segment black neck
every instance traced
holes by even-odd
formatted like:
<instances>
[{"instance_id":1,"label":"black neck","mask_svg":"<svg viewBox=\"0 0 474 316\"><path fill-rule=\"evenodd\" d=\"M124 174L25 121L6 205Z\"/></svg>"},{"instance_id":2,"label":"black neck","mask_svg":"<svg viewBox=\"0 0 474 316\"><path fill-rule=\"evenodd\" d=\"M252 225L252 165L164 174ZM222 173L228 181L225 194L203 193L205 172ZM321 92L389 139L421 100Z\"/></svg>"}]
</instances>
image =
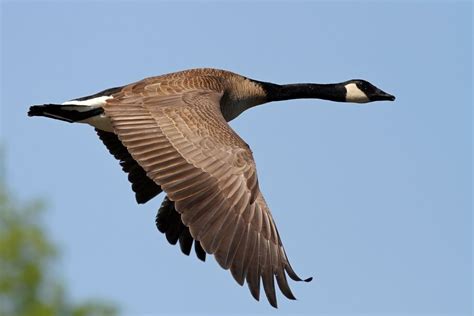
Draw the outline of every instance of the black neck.
<instances>
[{"instance_id":1,"label":"black neck","mask_svg":"<svg viewBox=\"0 0 474 316\"><path fill-rule=\"evenodd\" d=\"M341 84L323 84L305 83L281 85L265 82L258 82L264 89L267 95L267 102L306 98L321 99L333 101L344 102L346 101L345 97L346 93L344 86Z\"/></svg>"}]
</instances>

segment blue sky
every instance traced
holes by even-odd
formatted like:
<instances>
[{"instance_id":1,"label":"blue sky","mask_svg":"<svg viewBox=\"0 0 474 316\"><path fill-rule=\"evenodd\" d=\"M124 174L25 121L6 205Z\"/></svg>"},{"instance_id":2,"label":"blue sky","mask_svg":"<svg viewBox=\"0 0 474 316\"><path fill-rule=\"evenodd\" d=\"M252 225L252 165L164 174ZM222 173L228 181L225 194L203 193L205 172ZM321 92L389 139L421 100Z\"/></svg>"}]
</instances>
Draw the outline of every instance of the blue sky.
<instances>
[{"instance_id":1,"label":"blue sky","mask_svg":"<svg viewBox=\"0 0 474 316\"><path fill-rule=\"evenodd\" d=\"M98 296L120 302L125 315L186 314L309 314L345 315L360 314L395 315L441 314L464 315L472 314L472 4L468 2L234 2L225 4L213 2L53 2L33 3L13 1L2 3L1 138L6 147L7 181L20 198L44 197L50 204L45 223L62 249L63 260L54 271L71 285L71 294L75 301ZM29 105L60 102L147 77L194 67L224 68L255 79L280 83L301 82L336 82L360 77L397 96L397 101L357 105L314 100L300 100L268 104L248 111L232 122L232 127L252 146L258 169L261 188L273 213L292 265L300 275L316 277L310 284L291 283L298 301L288 301L279 295L279 310L272 309L265 300L254 302L247 289L238 286L227 271L221 270L212 258L203 264L193 256L185 257L156 230L154 220L162 195L143 206L137 206L126 176L89 127L25 116Z\"/></svg>"}]
</instances>

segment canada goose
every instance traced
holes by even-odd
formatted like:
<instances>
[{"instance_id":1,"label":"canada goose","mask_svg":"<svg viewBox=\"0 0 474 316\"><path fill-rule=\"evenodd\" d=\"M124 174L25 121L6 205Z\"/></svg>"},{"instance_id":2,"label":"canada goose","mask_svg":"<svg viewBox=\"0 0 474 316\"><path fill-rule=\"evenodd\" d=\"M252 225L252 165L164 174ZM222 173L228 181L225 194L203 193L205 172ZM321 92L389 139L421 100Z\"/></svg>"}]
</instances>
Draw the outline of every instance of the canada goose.
<instances>
[{"instance_id":1,"label":"canada goose","mask_svg":"<svg viewBox=\"0 0 474 316\"><path fill-rule=\"evenodd\" d=\"M275 278L282 293L289 299L295 299L287 282L286 274L295 281L302 281L291 267L269 209L259 188L255 163L250 148L231 128L227 123L249 108L266 102L303 98L312 98L343 102L362 103L385 100L394 101L395 97L380 90L365 80L354 80L333 84L295 84L281 85L254 80L228 71L204 68L188 70L145 79L125 86L108 89L96 94L57 104L36 105L29 108L28 116L43 116L70 122L87 123L94 126L98 135L113 156L119 160L123 170L127 173L138 203L145 203L164 190L166 195L156 216L156 226L163 233L171 244L179 243L182 252L189 256L193 243L198 258L204 261L207 254L214 254L217 261L224 269L230 269L232 275L241 286L246 280L252 296L259 301L260 279L269 302L272 306L277 307L274 282Z\"/></svg>"}]
</instances>

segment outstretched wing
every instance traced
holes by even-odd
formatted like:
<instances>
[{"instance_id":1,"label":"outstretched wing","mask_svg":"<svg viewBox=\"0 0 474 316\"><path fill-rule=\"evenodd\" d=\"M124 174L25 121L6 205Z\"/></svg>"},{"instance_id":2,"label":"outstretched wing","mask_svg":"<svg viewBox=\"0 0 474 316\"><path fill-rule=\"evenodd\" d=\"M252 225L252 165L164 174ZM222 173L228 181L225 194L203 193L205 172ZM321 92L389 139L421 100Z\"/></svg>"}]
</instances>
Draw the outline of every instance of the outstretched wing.
<instances>
[{"instance_id":1,"label":"outstretched wing","mask_svg":"<svg viewBox=\"0 0 474 316\"><path fill-rule=\"evenodd\" d=\"M176 90L155 84L144 83L127 87L110 99L104 107L106 115L111 119L115 132L132 157L145 170L148 177L152 179L166 192L191 234L208 254L214 254L219 264L225 269L229 269L238 283L243 285L245 279L253 296L258 300L261 278L267 298L272 306L277 306L274 283L275 277L283 294L290 299L294 299L286 279L285 271L293 280L301 280L291 268L270 212L258 186L256 168L251 151L248 146L227 124L220 110L221 93L209 90L189 89Z\"/></svg>"}]
</instances>

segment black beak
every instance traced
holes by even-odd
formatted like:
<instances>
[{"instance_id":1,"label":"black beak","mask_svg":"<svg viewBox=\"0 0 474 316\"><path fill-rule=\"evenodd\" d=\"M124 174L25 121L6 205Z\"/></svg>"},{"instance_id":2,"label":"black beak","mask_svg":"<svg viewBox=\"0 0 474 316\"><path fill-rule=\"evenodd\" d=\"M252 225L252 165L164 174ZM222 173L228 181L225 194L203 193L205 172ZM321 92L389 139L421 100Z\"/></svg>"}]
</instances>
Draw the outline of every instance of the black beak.
<instances>
[{"instance_id":1,"label":"black beak","mask_svg":"<svg viewBox=\"0 0 474 316\"><path fill-rule=\"evenodd\" d=\"M375 94L371 99L374 101L393 101L397 98L396 97L381 90L378 90Z\"/></svg>"}]
</instances>

